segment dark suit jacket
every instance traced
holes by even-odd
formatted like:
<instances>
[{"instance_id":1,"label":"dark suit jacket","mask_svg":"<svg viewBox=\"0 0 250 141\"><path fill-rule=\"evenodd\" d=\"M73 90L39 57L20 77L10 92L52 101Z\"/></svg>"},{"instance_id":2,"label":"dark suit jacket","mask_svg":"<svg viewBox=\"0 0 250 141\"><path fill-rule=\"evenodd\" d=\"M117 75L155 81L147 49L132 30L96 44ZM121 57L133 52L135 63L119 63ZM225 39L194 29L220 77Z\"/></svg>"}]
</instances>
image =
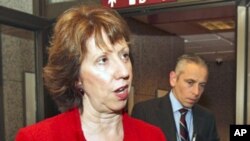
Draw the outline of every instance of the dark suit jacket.
<instances>
[{"instance_id":1,"label":"dark suit jacket","mask_svg":"<svg viewBox=\"0 0 250 141\"><path fill-rule=\"evenodd\" d=\"M176 137L177 133L176 132L177 130L175 124L172 107L171 104L169 94L165 96L160 98L153 99L136 104L133 109L132 114L133 117L143 120L159 127L162 129L168 141L177 141ZM196 141L219 141L219 138L216 127L215 118L213 114L203 107L199 106L200 105L196 105L192 108L193 116L193 120L194 132L196 135Z\"/></svg>"}]
</instances>

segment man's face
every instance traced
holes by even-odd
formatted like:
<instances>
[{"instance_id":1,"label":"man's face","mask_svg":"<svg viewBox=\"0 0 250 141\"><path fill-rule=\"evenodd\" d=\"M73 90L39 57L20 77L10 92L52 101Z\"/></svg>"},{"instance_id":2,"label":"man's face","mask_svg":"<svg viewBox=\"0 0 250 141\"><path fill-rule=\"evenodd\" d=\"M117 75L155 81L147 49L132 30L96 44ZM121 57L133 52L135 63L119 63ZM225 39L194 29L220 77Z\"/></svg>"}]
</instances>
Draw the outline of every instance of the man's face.
<instances>
[{"instance_id":1,"label":"man's face","mask_svg":"<svg viewBox=\"0 0 250 141\"><path fill-rule=\"evenodd\" d=\"M170 75L170 83L173 89L174 94L175 96L183 106L187 108L191 108L195 103L197 103L201 96L204 90L207 80L208 73L206 68L200 65L198 65L194 63L188 63L183 66L181 73L177 74L176 72L171 72Z\"/></svg>"}]
</instances>

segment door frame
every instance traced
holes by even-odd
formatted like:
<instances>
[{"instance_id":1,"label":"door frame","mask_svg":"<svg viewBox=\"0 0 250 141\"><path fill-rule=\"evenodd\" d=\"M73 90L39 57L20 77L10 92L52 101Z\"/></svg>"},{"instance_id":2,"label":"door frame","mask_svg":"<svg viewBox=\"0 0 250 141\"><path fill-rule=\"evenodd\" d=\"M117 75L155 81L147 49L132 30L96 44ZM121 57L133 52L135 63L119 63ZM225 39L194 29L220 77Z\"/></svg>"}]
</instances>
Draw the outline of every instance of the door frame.
<instances>
[{"instance_id":1,"label":"door frame","mask_svg":"<svg viewBox=\"0 0 250 141\"><path fill-rule=\"evenodd\" d=\"M237 33L237 40L236 38L237 46L237 58L236 69L237 67L236 74L236 116L235 118L236 124L250 124L250 111L249 113L250 107L250 88L249 90L250 82L250 54L249 45L250 47L249 36L249 22L250 18L249 17L250 13L249 15L250 9L249 11L250 1L248 0L239 0L237 4Z\"/></svg>"},{"instance_id":2,"label":"door frame","mask_svg":"<svg viewBox=\"0 0 250 141\"><path fill-rule=\"evenodd\" d=\"M35 61L36 87L37 109L37 121L44 119L45 115L44 106L45 101L44 96L44 91L42 75L42 69L44 65L44 58L46 55L46 47L48 43L49 39L48 35L49 35L50 28L53 22L53 20L48 20L50 19L43 18L29 14L23 12L0 6L0 24L3 24L11 26L28 30L33 31L35 36L34 40L35 44ZM0 128L0 140L5 140L5 136L4 117L0 116ZM3 89L1 84L0 89L0 115L4 115L3 93ZM2 73L0 75L0 82L2 85L2 82L3 78ZM2 71L2 66L0 70L1 73ZM2 62L1 60L0 58L0 62ZM0 65L2 65L2 63L0 63ZM0 42L1 43L1 39ZM1 48L1 44L0 45Z\"/></svg>"}]
</instances>

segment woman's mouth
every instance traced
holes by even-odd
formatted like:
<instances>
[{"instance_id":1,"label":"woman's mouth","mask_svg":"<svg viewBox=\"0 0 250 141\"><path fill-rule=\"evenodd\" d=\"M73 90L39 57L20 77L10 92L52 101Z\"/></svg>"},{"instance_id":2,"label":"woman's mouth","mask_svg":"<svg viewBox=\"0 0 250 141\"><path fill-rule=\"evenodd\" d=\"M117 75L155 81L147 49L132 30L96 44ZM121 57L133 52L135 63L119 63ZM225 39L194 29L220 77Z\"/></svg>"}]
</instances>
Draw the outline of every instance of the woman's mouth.
<instances>
[{"instance_id":1,"label":"woman's mouth","mask_svg":"<svg viewBox=\"0 0 250 141\"><path fill-rule=\"evenodd\" d=\"M114 91L116 95L119 99L120 100L126 100L129 94L128 91L128 85L121 87L117 89Z\"/></svg>"}]
</instances>

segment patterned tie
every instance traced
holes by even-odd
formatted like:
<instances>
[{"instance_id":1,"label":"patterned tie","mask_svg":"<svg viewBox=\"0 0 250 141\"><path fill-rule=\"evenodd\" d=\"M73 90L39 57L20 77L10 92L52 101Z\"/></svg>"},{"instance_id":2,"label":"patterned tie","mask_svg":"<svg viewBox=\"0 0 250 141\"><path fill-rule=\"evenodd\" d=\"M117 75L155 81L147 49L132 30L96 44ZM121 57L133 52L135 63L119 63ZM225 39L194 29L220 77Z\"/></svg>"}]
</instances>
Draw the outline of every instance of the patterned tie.
<instances>
[{"instance_id":1,"label":"patterned tie","mask_svg":"<svg viewBox=\"0 0 250 141\"><path fill-rule=\"evenodd\" d=\"M186 114L188 110L183 108L178 111L181 113L180 124L180 133L181 141L189 141L189 137L188 133L187 126L185 118Z\"/></svg>"}]
</instances>

